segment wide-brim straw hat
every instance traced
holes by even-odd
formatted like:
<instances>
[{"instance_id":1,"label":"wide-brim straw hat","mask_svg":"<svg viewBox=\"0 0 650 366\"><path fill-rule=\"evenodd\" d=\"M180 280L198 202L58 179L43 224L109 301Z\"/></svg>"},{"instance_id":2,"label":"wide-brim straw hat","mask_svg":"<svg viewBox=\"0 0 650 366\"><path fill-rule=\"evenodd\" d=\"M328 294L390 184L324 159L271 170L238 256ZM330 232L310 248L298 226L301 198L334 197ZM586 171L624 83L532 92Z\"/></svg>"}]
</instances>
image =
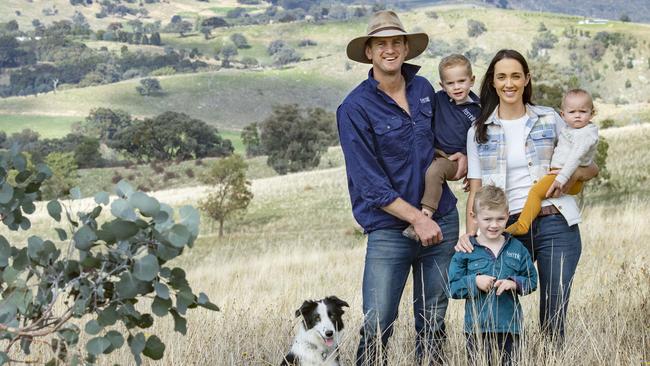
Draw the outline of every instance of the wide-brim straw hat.
<instances>
[{"instance_id":1,"label":"wide-brim straw hat","mask_svg":"<svg viewBox=\"0 0 650 366\"><path fill-rule=\"evenodd\" d=\"M381 37L406 36L409 51L405 58L407 60L417 57L427 48L429 39L427 33L410 33L406 32L396 13L392 11L379 11L370 18L367 29L367 35L355 38L348 43L346 51L349 59L362 63L372 64L372 63L366 56L365 51L366 43L370 38Z\"/></svg>"}]
</instances>

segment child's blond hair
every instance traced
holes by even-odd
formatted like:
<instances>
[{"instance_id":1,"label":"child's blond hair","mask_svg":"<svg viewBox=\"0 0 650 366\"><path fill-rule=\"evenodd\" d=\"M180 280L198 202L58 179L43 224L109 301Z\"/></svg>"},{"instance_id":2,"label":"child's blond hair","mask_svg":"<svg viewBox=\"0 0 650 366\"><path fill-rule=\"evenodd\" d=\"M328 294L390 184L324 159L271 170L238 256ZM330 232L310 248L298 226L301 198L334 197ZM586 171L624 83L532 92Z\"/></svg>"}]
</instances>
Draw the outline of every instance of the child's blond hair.
<instances>
[{"instance_id":1,"label":"child's blond hair","mask_svg":"<svg viewBox=\"0 0 650 366\"><path fill-rule=\"evenodd\" d=\"M475 195L473 205L473 209L475 215L482 209L493 210L502 210L506 212L508 211L508 202L504 190L500 188L493 185L488 185L480 188L480 189Z\"/></svg>"},{"instance_id":2,"label":"child's blond hair","mask_svg":"<svg viewBox=\"0 0 650 366\"><path fill-rule=\"evenodd\" d=\"M465 66L467 70L469 76L473 76L472 68L471 64L468 58L463 55L459 54L452 54L445 57L440 61L438 69L441 81L443 81L443 71L448 68L456 66Z\"/></svg>"}]
</instances>

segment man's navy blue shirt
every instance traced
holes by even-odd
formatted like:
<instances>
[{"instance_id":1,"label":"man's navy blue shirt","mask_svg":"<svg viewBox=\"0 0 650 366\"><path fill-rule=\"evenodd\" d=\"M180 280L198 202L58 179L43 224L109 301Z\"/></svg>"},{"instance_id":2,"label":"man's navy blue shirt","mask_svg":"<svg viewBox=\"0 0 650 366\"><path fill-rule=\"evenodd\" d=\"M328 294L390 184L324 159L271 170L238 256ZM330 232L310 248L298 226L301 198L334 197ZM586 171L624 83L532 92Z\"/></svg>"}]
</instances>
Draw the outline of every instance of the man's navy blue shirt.
<instances>
[{"instance_id":1,"label":"man's navy blue shirt","mask_svg":"<svg viewBox=\"0 0 650 366\"><path fill-rule=\"evenodd\" d=\"M467 155L466 147L467 133L471 126L481 113L481 109L479 99L471 90L469 96L472 101L457 105L444 90L436 92L435 99L434 129L435 139L434 145L436 149L439 149L449 155L459 152Z\"/></svg>"},{"instance_id":2,"label":"man's navy blue shirt","mask_svg":"<svg viewBox=\"0 0 650 366\"><path fill-rule=\"evenodd\" d=\"M387 228L404 229L408 224L381 209L400 197L415 207L419 207L424 188L424 178L426 170L433 160L434 150L433 122L435 93L430 83L424 78L416 75L419 66L404 64L401 69L406 82L406 95L409 106L410 114L405 111L391 98L378 88L378 82L373 77L371 68L367 79L354 89L345 99L337 110L337 121L339 136L345 159L349 190L354 217L366 232ZM434 215L434 219L450 212L456 205L456 198L445 182L438 209Z\"/></svg>"}]
</instances>

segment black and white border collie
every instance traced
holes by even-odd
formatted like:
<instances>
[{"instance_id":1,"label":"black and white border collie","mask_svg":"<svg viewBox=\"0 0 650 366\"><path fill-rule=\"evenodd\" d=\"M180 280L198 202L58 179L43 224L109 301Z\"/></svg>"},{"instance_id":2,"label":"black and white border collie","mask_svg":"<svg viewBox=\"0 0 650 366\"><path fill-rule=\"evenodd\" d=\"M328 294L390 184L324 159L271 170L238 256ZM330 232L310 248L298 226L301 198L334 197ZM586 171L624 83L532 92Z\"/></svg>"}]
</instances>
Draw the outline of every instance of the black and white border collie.
<instances>
[{"instance_id":1,"label":"black and white border collie","mask_svg":"<svg viewBox=\"0 0 650 366\"><path fill-rule=\"evenodd\" d=\"M329 296L323 299L315 301L309 300L305 301L295 313L296 317L302 316L300 327L289 352L282 361L281 366L291 365L310 366L339 366L339 345L344 327L342 316L344 312L343 307L349 307L348 303L335 296Z\"/></svg>"}]
</instances>

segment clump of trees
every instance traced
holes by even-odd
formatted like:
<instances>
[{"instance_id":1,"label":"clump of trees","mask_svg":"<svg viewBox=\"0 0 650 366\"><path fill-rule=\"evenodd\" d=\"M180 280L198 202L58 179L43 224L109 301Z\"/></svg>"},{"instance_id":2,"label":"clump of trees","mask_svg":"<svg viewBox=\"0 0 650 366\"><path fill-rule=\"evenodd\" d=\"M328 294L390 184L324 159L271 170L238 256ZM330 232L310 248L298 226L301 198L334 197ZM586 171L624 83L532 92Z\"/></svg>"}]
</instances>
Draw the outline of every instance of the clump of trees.
<instances>
[{"instance_id":1,"label":"clump of trees","mask_svg":"<svg viewBox=\"0 0 650 366\"><path fill-rule=\"evenodd\" d=\"M142 121L136 120L127 127L117 132L110 146L125 153L136 160L146 162L154 160L179 160L198 159L206 157L222 157L230 155L234 150L231 141L220 136L217 129L200 120L191 117L183 113L168 111L152 118L146 118Z\"/></svg>"},{"instance_id":2,"label":"clump of trees","mask_svg":"<svg viewBox=\"0 0 650 366\"><path fill-rule=\"evenodd\" d=\"M164 356L165 345L152 329L156 317L172 316L175 331L183 335L187 332L187 311L200 307L215 311L219 308L203 293L194 293L182 268L173 266L169 262L195 243L199 228L199 213L190 206L181 207L176 222L174 209L122 182L118 183L116 191L118 198L110 202L108 192L95 194L95 207L88 211L72 212L55 199L46 204L57 238L42 238L36 235L29 236L27 243L13 243L0 234L0 266L3 282L0 288L0 337L8 341L0 354L2 362L34 362L20 357L30 355L31 344L46 344L51 351L47 364L95 364L100 356L128 346L136 364L141 365L143 356L157 361ZM3 183L0 192L0 211L8 230L31 230L30 216L35 210L34 201L38 198L40 186L53 175L47 165L30 166L25 156L13 149L0 154L0 179ZM111 215L106 221L99 221L100 213L108 209ZM70 190L72 198L80 198L79 188ZM80 343L82 329L90 337Z\"/></svg>"},{"instance_id":3,"label":"clump of trees","mask_svg":"<svg viewBox=\"0 0 650 366\"><path fill-rule=\"evenodd\" d=\"M280 174L305 170L318 166L322 154L326 151L327 147L335 145L338 141L334 115L320 108L308 109L302 109L295 105L274 106L272 115L259 124L260 133L259 140L263 151L268 155L267 164Z\"/></svg>"}]
</instances>

